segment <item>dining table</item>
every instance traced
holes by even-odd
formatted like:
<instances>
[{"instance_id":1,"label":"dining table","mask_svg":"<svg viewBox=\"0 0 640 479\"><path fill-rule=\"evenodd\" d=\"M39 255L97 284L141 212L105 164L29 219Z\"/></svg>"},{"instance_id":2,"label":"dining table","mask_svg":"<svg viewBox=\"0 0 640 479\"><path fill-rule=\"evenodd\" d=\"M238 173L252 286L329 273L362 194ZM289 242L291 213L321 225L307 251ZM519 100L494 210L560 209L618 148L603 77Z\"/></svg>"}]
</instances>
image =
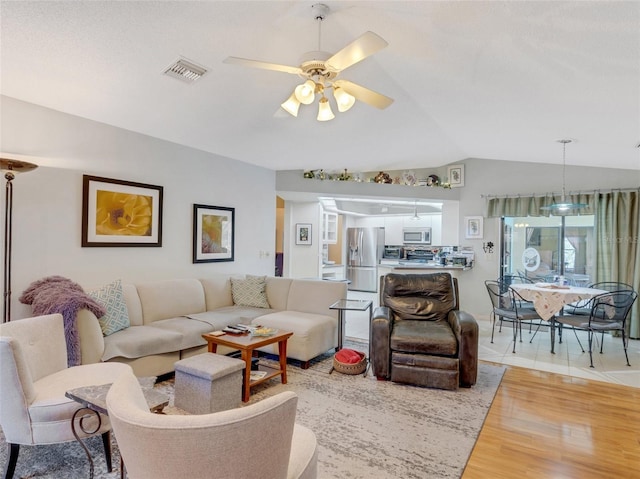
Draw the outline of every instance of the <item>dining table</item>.
<instances>
[{"instance_id":1,"label":"dining table","mask_svg":"<svg viewBox=\"0 0 640 479\"><path fill-rule=\"evenodd\" d=\"M594 288L564 285L553 283L518 283L510 285L518 294L521 298L532 303L536 312L543 320L550 321L551 325L551 353L554 354L555 332L555 317L560 313L566 305L574 304L583 304L587 301L596 296L607 293L608 291Z\"/></svg>"}]
</instances>

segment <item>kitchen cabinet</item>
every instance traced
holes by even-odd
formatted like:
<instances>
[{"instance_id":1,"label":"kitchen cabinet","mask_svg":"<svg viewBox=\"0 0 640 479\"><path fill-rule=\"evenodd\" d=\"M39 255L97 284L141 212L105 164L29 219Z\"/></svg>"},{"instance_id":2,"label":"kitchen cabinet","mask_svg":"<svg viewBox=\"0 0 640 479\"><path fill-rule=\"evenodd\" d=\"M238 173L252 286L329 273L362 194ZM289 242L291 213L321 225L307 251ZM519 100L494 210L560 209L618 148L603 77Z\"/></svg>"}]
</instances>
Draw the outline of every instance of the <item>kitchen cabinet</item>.
<instances>
[{"instance_id":1,"label":"kitchen cabinet","mask_svg":"<svg viewBox=\"0 0 640 479\"><path fill-rule=\"evenodd\" d=\"M385 236L385 245L403 245L403 217L397 216L390 216L384 218Z\"/></svg>"},{"instance_id":2,"label":"kitchen cabinet","mask_svg":"<svg viewBox=\"0 0 640 479\"><path fill-rule=\"evenodd\" d=\"M338 236L338 217L337 213L323 212L323 220L322 237L323 243L328 244L336 244Z\"/></svg>"},{"instance_id":3,"label":"kitchen cabinet","mask_svg":"<svg viewBox=\"0 0 640 479\"><path fill-rule=\"evenodd\" d=\"M345 280L345 270L343 265L336 265L324 264L322 268L322 279L339 280Z\"/></svg>"}]
</instances>

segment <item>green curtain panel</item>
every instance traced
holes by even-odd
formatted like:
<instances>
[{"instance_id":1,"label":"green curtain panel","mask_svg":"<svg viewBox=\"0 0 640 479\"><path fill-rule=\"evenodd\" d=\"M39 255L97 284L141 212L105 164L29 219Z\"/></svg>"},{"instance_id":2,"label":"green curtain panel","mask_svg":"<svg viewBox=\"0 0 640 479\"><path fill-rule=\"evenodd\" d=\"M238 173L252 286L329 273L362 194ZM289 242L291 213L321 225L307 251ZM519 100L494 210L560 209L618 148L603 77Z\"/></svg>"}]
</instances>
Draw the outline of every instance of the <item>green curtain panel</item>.
<instances>
[{"instance_id":1,"label":"green curtain panel","mask_svg":"<svg viewBox=\"0 0 640 479\"><path fill-rule=\"evenodd\" d=\"M640 188L636 191L614 191L610 193L600 194L596 200L596 240L597 244L596 265L596 281L619 281L632 285L635 291L640 291ZM636 300L631 312L628 333L631 338L640 339L640 301Z\"/></svg>"}]
</instances>

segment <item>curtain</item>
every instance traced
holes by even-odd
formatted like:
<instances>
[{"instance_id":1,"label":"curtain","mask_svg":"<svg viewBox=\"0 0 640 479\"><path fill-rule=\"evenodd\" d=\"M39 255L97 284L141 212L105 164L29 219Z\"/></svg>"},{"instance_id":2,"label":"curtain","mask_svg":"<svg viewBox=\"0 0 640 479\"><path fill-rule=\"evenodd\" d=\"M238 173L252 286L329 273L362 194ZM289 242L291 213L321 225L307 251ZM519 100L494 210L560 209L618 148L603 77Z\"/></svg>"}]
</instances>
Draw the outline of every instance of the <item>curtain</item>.
<instances>
[{"instance_id":1,"label":"curtain","mask_svg":"<svg viewBox=\"0 0 640 479\"><path fill-rule=\"evenodd\" d=\"M502 217L551 216L550 210L542 210L541 208L560 201L561 197L558 195L549 195L545 196L528 196L500 197L490 198L487 203L486 217ZM587 206L580 211L580 214L591 215L595 214L598 195L594 194L580 193L580 194L568 194L565 199L570 202L586 204ZM565 215L577 215L576 211L569 210ZM553 214L558 216L558 211Z\"/></svg>"},{"instance_id":2,"label":"curtain","mask_svg":"<svg viewBox=\"0 0 640 479\"><path fill-rule=\"evenodd\" d=\"M599 195L595 202L597 210L596 217L596 281L618 281L632 285L636 292L640 291L640 188L636 191L616 191ZM640 300L635 301L630 316L629 337L640 340Z\"/></svg>"}]
</instances>

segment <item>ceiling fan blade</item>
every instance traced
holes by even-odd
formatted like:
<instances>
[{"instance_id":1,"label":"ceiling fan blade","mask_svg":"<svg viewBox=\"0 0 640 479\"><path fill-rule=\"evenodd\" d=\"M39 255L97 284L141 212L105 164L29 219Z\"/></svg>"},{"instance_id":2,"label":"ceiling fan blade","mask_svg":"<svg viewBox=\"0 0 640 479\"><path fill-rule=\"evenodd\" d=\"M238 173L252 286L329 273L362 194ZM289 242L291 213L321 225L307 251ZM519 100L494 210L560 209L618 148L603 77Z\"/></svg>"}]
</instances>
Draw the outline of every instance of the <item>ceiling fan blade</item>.
<instances>
[{"instance_id":1,"label":"ceiling fan blade","mask_svg":"<svg viewBox=\"0 0 640 479\"><path fill-rule=\"evenodd\" d=\"M231 56L222 61L225 63L232 64L236 64L244 66L275 71L278 71L293 74L302 74L303 72L300 67L296 67L265 62L235 57Z\"/></svg>"},{"instance_id":2,"label":"ceiling fan blade","mask_svg":"<svg viewBox=\"0 0 640 479\"><path fill-rule=\"evenodd\" d=\"M389 45L386 41L373 32L367 31L351 43L325 61L325 65L328 69L339 72L355 64Z\"/></svg>"},{"instance_id":3,"label":"ceiling fan blade","mask_svg":"<svg viewBox=\"0 0 640 479\"><path fill-rule=\"evenodd\" d=\"M345 80L338 80L333 83L335 87L339 87L358 100L380 109L385 109L393 103L393 99L369 89L349 81Z\"/></svg>"}]
</instances>

